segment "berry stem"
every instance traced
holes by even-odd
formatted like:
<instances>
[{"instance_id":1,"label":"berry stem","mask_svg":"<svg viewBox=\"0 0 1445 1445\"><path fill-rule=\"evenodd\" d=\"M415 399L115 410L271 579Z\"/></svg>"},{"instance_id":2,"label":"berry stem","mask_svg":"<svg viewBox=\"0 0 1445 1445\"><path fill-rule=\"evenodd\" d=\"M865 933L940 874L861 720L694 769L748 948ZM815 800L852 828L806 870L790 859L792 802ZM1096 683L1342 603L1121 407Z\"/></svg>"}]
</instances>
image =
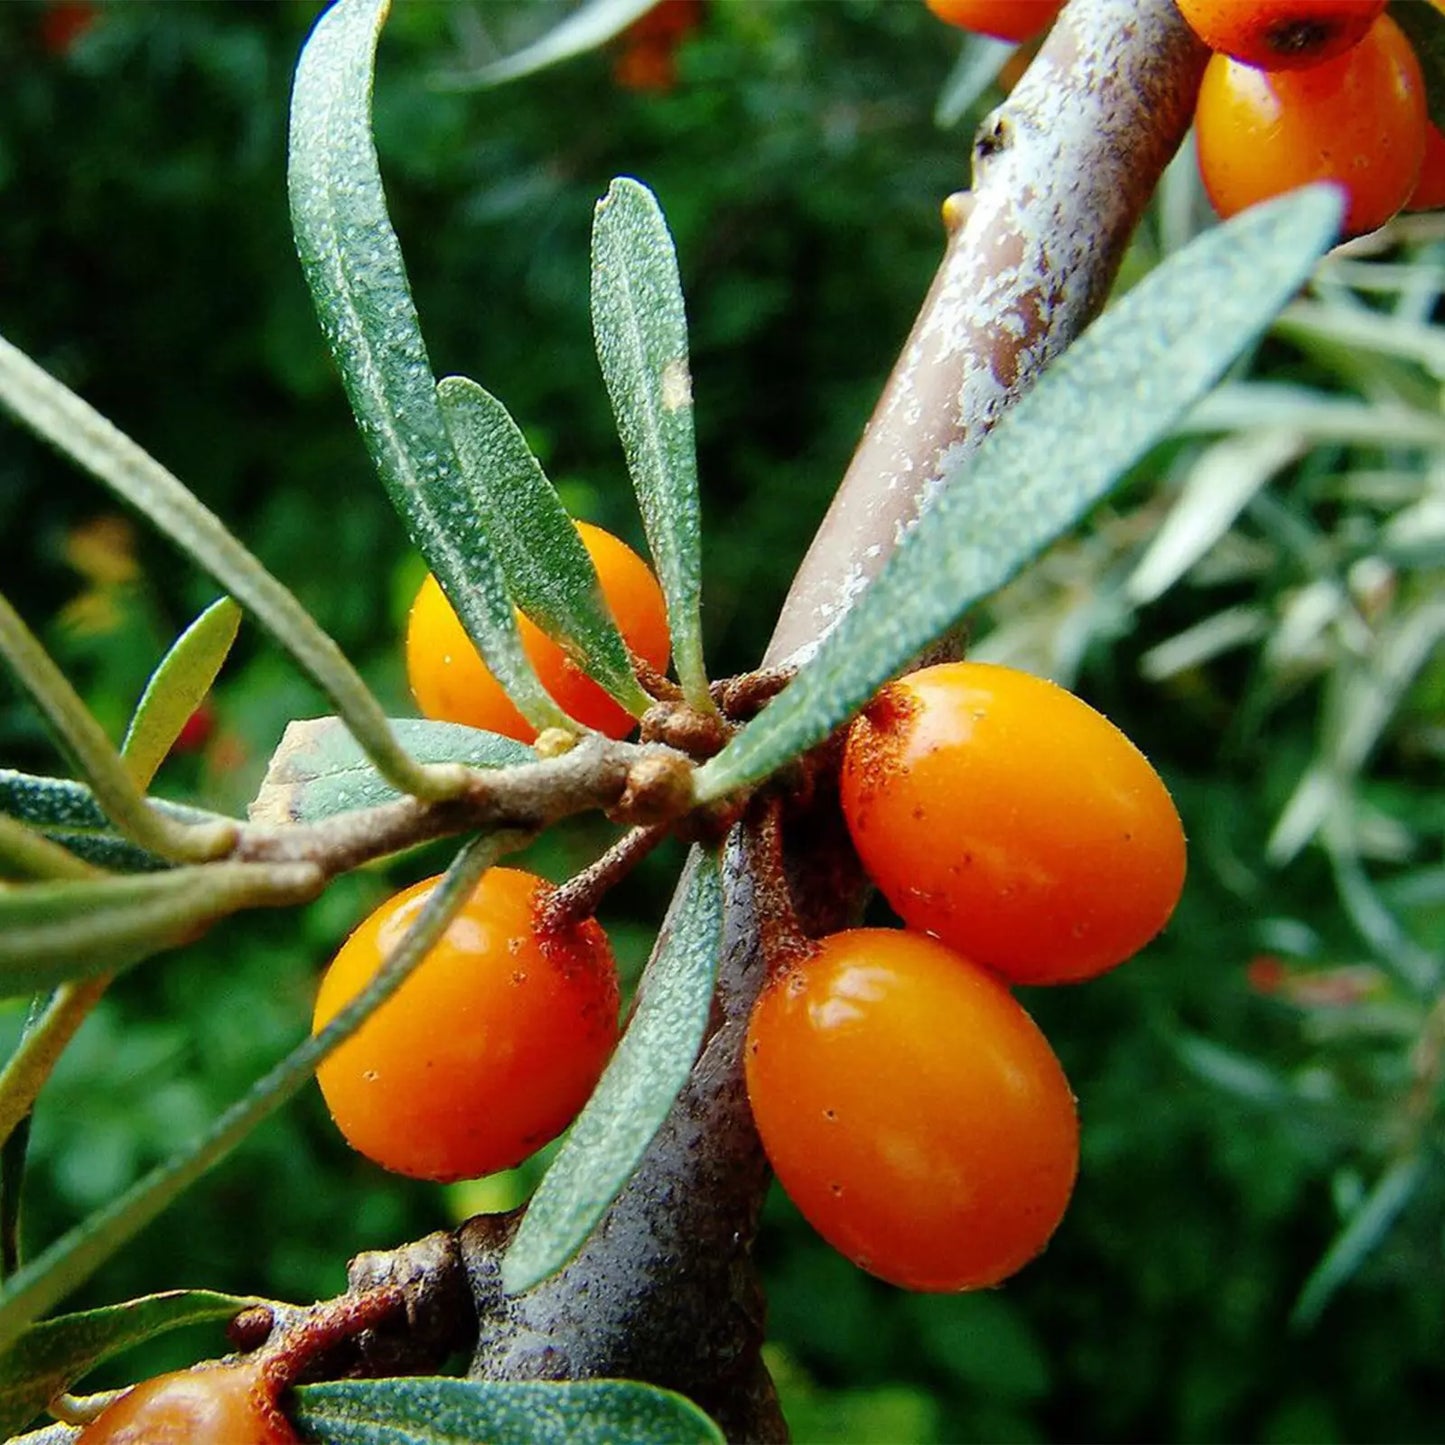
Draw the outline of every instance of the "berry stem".
<instances>
[{"instance_id":1,"label":"berry stem","mask_svg":"<svg viewBox=\"0 0 1445 1445\"><path fill-rule=\"evenodd\" d=\"M621 880L668 835L666 826L631 828L591 865L554 890L543 905L539 922L542 929L548 932L563 932L582 919L593 916L606 893Z\"/></svg>"},{"instance_id":2,"label":"berry stem","mask_svg":"<svg viewBox=\"0 0 1445 1445\"><path fill-rule=\"evenodd\" d=\"M795 966L814 950L814 945L805 932L798 916L787 874L782 821L783 798L774 795L764 799L744 823L746 838L756 866L755 884L758 928L769 975L774 976Z\"/></svg>"}]
</instances>

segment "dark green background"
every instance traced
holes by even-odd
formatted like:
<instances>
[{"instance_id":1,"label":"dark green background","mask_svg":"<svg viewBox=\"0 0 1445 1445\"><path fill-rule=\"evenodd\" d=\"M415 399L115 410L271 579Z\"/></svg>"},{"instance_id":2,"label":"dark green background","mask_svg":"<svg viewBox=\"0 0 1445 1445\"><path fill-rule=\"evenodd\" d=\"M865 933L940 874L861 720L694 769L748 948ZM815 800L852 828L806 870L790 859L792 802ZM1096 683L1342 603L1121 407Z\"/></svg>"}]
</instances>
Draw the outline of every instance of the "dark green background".
<instances>
[{"instance_id":1,"label":"dark green background","mask_svg":"<svg viewBox=\"0 0 1445 1445\"><path fill-rule=\"evenodd\" d=\"M771 1202L760 1250L771 1289L776 1368L801 1440L1430 1440L1445 1437L1445 1309L1437 1080L1424 1130L1424 1180L1401 1217L1311 1329L1291 1328L1289 1311L1350 1205L1397 1149L1423 1000L1381 975L1393 1028L1361 1015L1319 1021L1248 986L1248 960L1306 924L1312 964L1371 962L1317 856L1268 871L1262 843L1315 742L1320 700L1308 689L1256 710L1259 658L1240 654L1167 693L1140 680L1138 656L1192 620L1200 596L1172 593L1088 649L1078 685L1146 748L1174 788L1194 845L1190 886L1169 934L1136 963L1086 989L1029 998L1081 1097L1085 1153L1075 1205L1045 1258L999 1292L956 1298L912 1297L872 1282L819 1243L780 1197ZM939 132L929 116L957 43L912 0L715 0L670 93L629 93L597 54L493 93L449 95L427 85L474 19L508 47L536 21L513 5L401 3L381 46L376 121L384 175L437 374L465 370L505 400L577 512L641 538L592 352L585 285L591 208L614 174L638 175L657 191L674 229L689 299L707 539L704 622L715 676L750 666L939 258L941 197L967 183L967 130ZM74 386L197 490L303 599L399 712L409 712L397 640L418 569L370 471L312 317L289 240L283 175L288 75L316 7L290 3L111 3L67 52L45 45L48 6L22 0L0 7L0 331ZM36 1247L117 1190L218 1110L305 1030L316 969L370 904L443 861L437 853L341 881L306 915L247 918L126 978L83 1032L39 1108L26 1233ZM186 1284L307 1299L342 1287L346 1257L434 1229L511 1186L439 1191L389 1180L340 1145L316 1096L305 1097L149 1231L85 1293L93 1303ZM215 590L138 528L139 580L97 587L69 562L75 528L114 511L107 497L9 424L0 428L0 581L116 732L165 645ZM203 754L169 763L160 791L242 808L286 719L320 711L316 695L248 628L216 695L217 729ZM1390 743L1371 786L1438 860L1442 808L1429 757ZM635 970L663 908L677 857L651 860L608 904L603 917ZM29 707L0 679L0 763L45 772L61 767ZM223 1348L214 1335L152 1347L105 1374L103 1384ZM1316 497L1305 474L1281 503L1337 539L1349 510ZM549 842L537 861L560 878L601 846L595 827ZM1321 365L1280 346L1264 353L1265 373L1339 386ZM1409 923L1439 948L1442 892L1416 883ZM1441 720L1438 665L1411 705L1422 727ZM1199 1038L1227 1052L1202 1069L1185 1058ZM1265 590L1308 580L1304 553Z\"/></svg>"}]
</instances>

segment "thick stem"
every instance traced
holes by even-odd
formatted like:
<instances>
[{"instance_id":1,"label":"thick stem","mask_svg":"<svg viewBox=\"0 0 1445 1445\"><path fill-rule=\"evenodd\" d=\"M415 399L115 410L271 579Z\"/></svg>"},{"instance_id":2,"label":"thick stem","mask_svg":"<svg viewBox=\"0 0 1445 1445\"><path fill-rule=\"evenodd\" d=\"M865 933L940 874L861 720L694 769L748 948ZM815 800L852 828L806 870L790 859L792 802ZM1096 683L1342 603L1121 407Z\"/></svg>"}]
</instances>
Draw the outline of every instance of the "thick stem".
<instances>
[{"instance_id":1,"label":"thick stem","mask_svg":"<svg viewBox=\"0 0 1445 1445\"><path fill-rule=\"evenodd\" d=\"M772 666L804 660L875 571L954 457L969 449L1098 311L1113 281L1130 234L1184 132L1204 57L1169 0L1073 0L1026 77L983 127L972 200L952 207L959 220L935 283L831 509L795 581L765 661ZM714 1415L733 1440L783 1439L785 1429L760 1353L763 1302L750 1255L767 1176L741 1079L747 1016L765 976L757 866L739 829L727 847L725 940L712 1030L688 1085L642 1165L579 1257L567 1269L517 1300L502 1296L496 1262L510 1230L507 1222L478 1219L462 1232L482 1324L471 1373L478 1378L558 1378L621 1374L682 1390ZM787 829L794 900L807 932L820 934L849 924L866 891L829 788Z\"/></svg>"},{"instance_id":2,"label":"thick stem","mask_svg":"<svg viewBox=\"0 0 1445 1445\"><path fill-rule=\"evenodd\" d=\"M794 581L766 661L800 661L812 651L884 560L948 467L977 446L1002 413L1094 317L1107 297L1130 235L1187 129L1207 52L1183 23L1172 0L1072 0L1009 99L984 120L974 144L974 188L966 204L950 204L959 224L952 225L943 262L827 515Z\"/></svg>"}]
</instances>

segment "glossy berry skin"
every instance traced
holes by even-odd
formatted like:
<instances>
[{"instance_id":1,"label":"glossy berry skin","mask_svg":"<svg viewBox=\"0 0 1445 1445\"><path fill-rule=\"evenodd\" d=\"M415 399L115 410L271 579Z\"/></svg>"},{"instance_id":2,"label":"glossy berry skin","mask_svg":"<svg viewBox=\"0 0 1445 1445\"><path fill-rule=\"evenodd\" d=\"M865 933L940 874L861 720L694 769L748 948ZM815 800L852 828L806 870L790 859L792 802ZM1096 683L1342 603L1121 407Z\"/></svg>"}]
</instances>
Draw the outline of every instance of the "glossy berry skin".
<instances>
[{"instance_id":1,"label":"glossy berry skin","mask_svg":"<svg viewBox=\"0 0 1445 1445\"><path fill-rule=\"evenodd\" d=\"M482 660L434 576L427 575L410 612L406 638L407 673L414 698L425 717L471 725L530 743L536 733ZM665 600L649 567L630 547L602 529L578 522L579 533L596 569L605 599L629 648L657 671L666 670L670 649ZM518 619L523 647L546 690L570 716L586 726L612 737L623 737L635 727L635 719L569 659L563 649L520 613Z\"/></svg>"},{"instance_id":2,"label":"glossy berry skin","mask_svg":"<svg viewBox=\"0 0 1445 1445\"><path fill-rule=\"evenodd\" d=\"M1359 42L1385 8L1386 0L1176 0L1180 13L1206 46L1243 63L1270 70L1306 68L1341 55Z\"/></svg>"},{"instance_id":3,"label":"glossy berry skin","mask_svg":"<svg viewBox=\"0 0 1445 1445\"><path fill-rule=\"evenodd\" d=\"M300 1440L261 1383L253 1363L202 1367L163 1375L136 1385L106 1408L79 1436L77 1445L296 1445Z\"/></svg>"},{"instance_id":4,"label":"glossy berry skin","mask_svg":"<svg viewBox=\"0 0 1445 1445\"><path fill-rule=\"evenodd\" d=\"M388 1170L413 1177L444 1181L476 1177L516 1165L567 1127L589 1097L617 1041L619 996L615 963L606 937L593 919L548 935L539 928L538 910L551 885L519 869L489 869L442 939L395 995L319 1066L317 1079L335 1121L351 1146ZM317 1032L364 987L415 919L438 880L428 879L391 898L364 921L343 945L322 981L312 1022Z\"/></svg>"},{"instance_id":5,"label":"glossy berry skin","mask_svg":"<svg viewBox=\"0 0 1445 1445\"><path fill-rule=\"evenodd\" d=\"M1157 774L1133 744L1103 716L1057 685L1006 667L958 662L923 669L886 687L848 730L841 776L841 800L852 838L867 872L910 928L934 934L967 956L1018 983L1062 983L1093 977L1132 956L1164 926L1182 890L1186 847L1177 811Z\"/></svg>"},{"instance_id":6,"label":"glossy berry skin","mask_svg":"<svg viewBox=\"0 0 1445 1445\"><path fill-rule=\"evenodd\" d=\"M751 1016L745 1052L747 1089L759 1135L779 1181L813 1227L833 1246L866 1271L907 1289L944 1292L989 1287L1018 1270L1042 1250L1064 1214L1077 1171L1078 1123L1068 1081L1042 1033L999 980L935 940L900 930L861 929L821 939L814 954L766 987Z\"/></svg>"},{"instance_id":7,"label":"glossy berry skin","mask_svg":"<svg viewBox=\"0 0 1445 1445\"><path fill-rule=\"evenodd\" d=\"M947 23L970 32L1012 42L1021 43L1035 38L1048 28L1063 7L1063 0L926 0L927 7L936 16Z\"/></svg>"},{"instance_id":8,"label":"glossy berry skin","mask_svg":"<svg viewBox=\"0 0 1445 1445\"><path fill-rule=\"evenodd\" d=\"M1214 209L1227 218L1251 205L1315 181L1336 181L1347 195L1344 235L1360 235L1384 225L1408 200L1419 176L1425 151L1426 105L1422 73L1410 43L1388 15L1381 15L1358 44L1339 57L1306 70L1266 72L1216 54L1207 65L1198 98L1195 122L1199 170Z\"/></svg>"}]
</instances>

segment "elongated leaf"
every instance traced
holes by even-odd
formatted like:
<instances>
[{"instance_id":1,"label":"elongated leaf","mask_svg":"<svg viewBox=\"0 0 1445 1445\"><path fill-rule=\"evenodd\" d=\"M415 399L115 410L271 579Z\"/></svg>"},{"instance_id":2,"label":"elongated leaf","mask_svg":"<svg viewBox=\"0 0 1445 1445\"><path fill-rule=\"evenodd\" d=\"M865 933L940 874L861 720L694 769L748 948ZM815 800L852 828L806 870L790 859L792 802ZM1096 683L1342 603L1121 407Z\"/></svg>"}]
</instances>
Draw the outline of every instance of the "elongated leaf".
<instances>
[{"instance_id":1,"label":"elongated leaf","mask_svg":"<svg viewBox=\"0 0 1445 1445\"><path fill-rule=\"evenodd\" d=\"M94 867L39 831L0 812L0 878L33 879L55 879L91 877L97 872Z\"/></svg>"},{"instance_id":2,"label":"elongated leaf","mask_svg":"<svg viewBox=\"0 0 1445 1445\"><path fill-rule=\"evenodd\" d=\"M115 829L89 788L75 781L0 769L0 811L28 824L82 858L106 868L124 872L152 871L169 866L165 859L126 840ZM222 816L159 799L149 799L151 808L179 821L192 823L223 821Z\"/></svg>"},{"instance_id":3,"label":"elongated leaf","mask_svg":"<svg viewBox=\"0 0 1445 1445\"><path fill-rule=\"evenodd\" d=\"M626 645L609 610L588 552L522 433L501 402L466 377L448 377L437 386L442 413L463 472L480 506L513 600L530 619L564 646L571 657L617 701L639 718L652 702L634 676Z\"/></svg>"},{"instance_id":4,"label":"elongated leaf","mask_svg":"<svg viewBox=\"0 0 1445 1445\"><path fill-rule=\"evenodd\" d=\"M32 1419L57 1394L65 1390L105 1359L167 1331L195 1324L227 1320L256 1300L205 1291L171 1291L117 1305L62 1317L34 1325L0 1353L0 1432L8 1436Z\"/></svg>"},{"instance_id":5,"label":"elongated leaf","mask_svg":"<svg viewBox=\"0 0 1445 1445\"><path fill-rule=\"evenodd\" d=\"M994 83L1001 69L1018 48L1014 43L980 35L966 34L958 59L945 81L934 108L933 121L941 129L951 128L969 111Z\"/></svg>"},{"instance_id":6,"label":"elongated leaf","mask_svg":"<svg viewBox=\"0 0 1445 1445\"><path fill-rule=\"evenodd\" d=\"M154 871L170 866L165 859L126 840L115 830L89 788L75 781L0 769L0 811L30 825L50 839L87 861L118 872ZM152 798L151 807L182 820L205 821L219 816Z\"/></svg>"},{"instance_id":7,"label":"elongated leaf","mask_svg":"<svg viewBox=\"0 0 1445 1445\"><path fill-rule=\"evenodd\" d=\"M1280 382L1252 381L1225 384L1182 419L1178 431L1184 434L1269 428L1296 432L1318 442L1340 442L1384 446L1445 447L1445 418L1418 409L1384 401L1366 403L1351 399L1323 395L1310 389Z\"/></svg>"},{"instance_id":8,"label":"elongated leaf","mask_svg":"<svg viewBox=\"0 0 1445 1445\"><path fill-rule=\"evenodd\" d=\"M0 810L47 833L66 832L71 834L104 833L113 829L93 792L85 785L74 780L27 773L0 768ZM157 810L180 822L203 822L221 819L222 815L154 798L151 803Z\"/></svg>"},{"instance_id":9,"label":"elongated leaf","mask_svg":"<svg viewBox=\"0 0 1445 1445\"><path fill-rule=\"evenodd\" d=\"M1438 380L1445 372L1445 339L1438 326L1422 324L1403 316L1317 302L1297 301L1285 310L1276 323L1276 333L1286 339L1302 343L1317 339L1338 343L1352 352L1368 352L1419 364Z\"/></svg>"},{"instance_id":10,"label":"elongated leaf","mask_svg":"<svg viewBox=\"0 0 1445 1445\"><path fill-rule=\"evenodd\" d=\"M1273 1070L1253 1058L1199 1035L1185 1034L1174 1041L1174 1047L1182 1063L1208 1083L1230 1094L1254 1104L1280 1106L1293 1098L1290 1088Z\"/></svg>"},{"instance_id":11,"label":"elongated leaf","mask_svg":"<svg viewBox=\"0 0 1445 1445\"><path fill-rule=\"evenodd\" d=\"M1159 681L1201 666L1225 652L1256 642L1269 635L1273 620L1266 608L1240 605L1211 614L1194 625L1154 646L1141 656L1139 663L1141 673L1152 680Z\"/></svg>"},{"instance_id":12,"label":"elongated leaf","mask_svg":"<svg viewBox=\"0 0 1445 1445\"><path fill-rule=\"evenodd\" d=\"M399 247L387 212L370 120L374 55L388 0L340 0L320 18L300 58L293 90L288 177L293 228L307 283L365 442L393 504L491 670L534 726L565 725L566 719L541 686L522 649L505 583L484 533L484 513L460 472L436 399L435 384Z\"/></svg>"},{"instance_id":13,"label":"elongated leaf","mask_svg":"<svg viewBox=\"0 0 1445 1445\"><path fill-rule=\"evenodd\" d=\"M165 1209L171 1202L296 1094L330 1052L354 1034L372 1013L397 991L442 935L486 868L504 853L529 841L525 834L499 833L475 840L460 853L369 984L319 1032L303 1041L196 1139L48 1247L0 1289L0 1350L13 1342L29 1324L70 1293Z\"/></svg>"},{"instance_id":14,"label":"elongated leaf","mask_svg":"<svg viewBox=\"0 0 1445 1445\"><path fill-rule=\"evenodd\" d=\"M236 638L242 614L233 600L223 597L206 609L177 640L150 679L133 716L121 752L136 786L147 787L189 720L209 692Z\"/></svg>"},{"instance_id":15,"label":"elongated leaf","mask_svg":"<svg viewBox=\"0 0 1445 1445\"><path fill-rule=\"evenodd\" d=\"M902 666L1085 514L1154 443L1161 439L1293 294L1337 231L1341 203L1333 188L1313 187L1246 212L1226 225L1205 234L1158 268L1092 325L1003 419L981 447L967 458L796 679L697 774L697 798L713 799L759 780L829 735Z\"/></svg>"},{"instance_id":16,"label":"elongated leaf","mask_svg":"<svg viewBox=\"0 0 1445 1445\"><path fill-rule=\"evenodd\" d=\"M687 1079L706 1031L721 939L722 895L717 858L699 850L693 859L688 884L674 908L667 937L643 979L635 1011L618 1049L531 1201L502 1264L502 1282L510 1293L521 1293L564 1266L573 1257L633 1173Z\"/></svg>"},{"instance_id":17,"label":"elongated leaf","mask_svg":"<svg viewBox=\"0 0 1445 1445\"><path fill-rule=\"evenodd\" d=\"M692 706L710 712L715 708L708 694L701 635L701 531L686 318L674 246L653 193L632 179L615 179L596 210L592 243L592 313L596 348L667 605L677 674Z\"/></svg>"},{"instance_id":18,"label":"elongated leaf","mask_svg":"<svg viewBox=\"0 0 1445 1445\"><path fill-rule=\"evenodd\" d=\"M471 1445L483 1439L490 1445L714 1445L722 1445L723 1434L707 1416L683 1396L640 1383L606 1380L567 1382L485 1382L438 1378L338 1382L304 1387L296 1392L298 1421L327 1445Z\"/></svg>"},{"instance_id":19,"label":"elongated leaf","mask_svg":"<svg viewBox=\"0 0 1445 1445\"><path fill-rule=\"evenodd\" d=\"M0 654L42 712L59 742L88 780L98 801L117 831L139 846L169 858L186 861L202 861L225 852L235 839L235 825L220 819L190 826L152 808L128 772L118 752L84 702L6 598L0 594Z\"/></svg>"},{"instance_id":20,"label":"elongated leaf","mask_svg":"<svg viewBox=\"0 0 1445 1445\"><path fill-rule=\"evenodd\" d=\"M1303 439L1291 432L1263 431L1247 435L1227 437L1207 450L1192 467L1179 496L1125 585L1128 597L1138 606L1154 601L1172 586L1226 533L1250 500L1274 475L1301 455L1306 448Z\"/></svg>"},{"instance_id":21,"label":"elongated leaf","mask_svg":"<svg viewBox=\"0 0 1445 1445\"><path fill-rule=\"evenodd\" d=\"M274 577L174 475L86 403L9 343L0 338L0 404L138 511L245 606L327 695L387 776L420 796L437 797L454 791L458 779L420 772L388 733L380 705L331 637L323 631L297 599Z\"/></svg>"},{"instance_id":22,"label":"elongated leaf","mask_svg":"<svg viewBox=\"0 0 1445 1445\"><path fill-rule=\"evenodd\" d=\"M1329 1248L1303 1287L1291 1315L1291 1325L1303 1330L1314 1324L1335 1292L1356 1273L1366 1258L1382 1241L1415 1192L1422 1174L1422 1161L1416 1154L1396 1159L1379 1178Z\"/></svg>"},{"instance_id":23,"label":"elongated leaf","mask_svg":"<svg viewBox=\"0 0 1445 1445\"><path fill-rule=\"evenodd\" d=\"M270 823L313 822L346 811L377 806L401 797L378 773L337 718L298 720L288 725L250 810L252 821ZM510 767L536 761L533 748L509 738L453 723L397 718L391 725L411 755L424 762L455 762L478 768Z\"/></svg>"},{"instance_id":24,"label":"elongated leaf","mask_svg":"<svg viewBox=\"0 0 1445 1445\"><path fill-rule=\"evenodd\" d=\"M65 980L85 978L126 966L163 949L180 944L219 918L249 907L280 906L309 900L317 895L324 880L319 870L310 864L273 864L224 862L139 875L41 883L0 891L0 997L52 988Z\"/></svg>"},{"instance_id":25,"label":"elongated leaf","mask_svg":"<svg viewBox=\"0 0 1445 1445\"><path fill-rule=\"evenodd\" d=\"M437 82L445 88L464 89L489 87L529 75L603 45L656 5L660 0L589 0L534 42L513 54L471 71L461 71L439 77Z\"/></svg>"}]
</instances>

